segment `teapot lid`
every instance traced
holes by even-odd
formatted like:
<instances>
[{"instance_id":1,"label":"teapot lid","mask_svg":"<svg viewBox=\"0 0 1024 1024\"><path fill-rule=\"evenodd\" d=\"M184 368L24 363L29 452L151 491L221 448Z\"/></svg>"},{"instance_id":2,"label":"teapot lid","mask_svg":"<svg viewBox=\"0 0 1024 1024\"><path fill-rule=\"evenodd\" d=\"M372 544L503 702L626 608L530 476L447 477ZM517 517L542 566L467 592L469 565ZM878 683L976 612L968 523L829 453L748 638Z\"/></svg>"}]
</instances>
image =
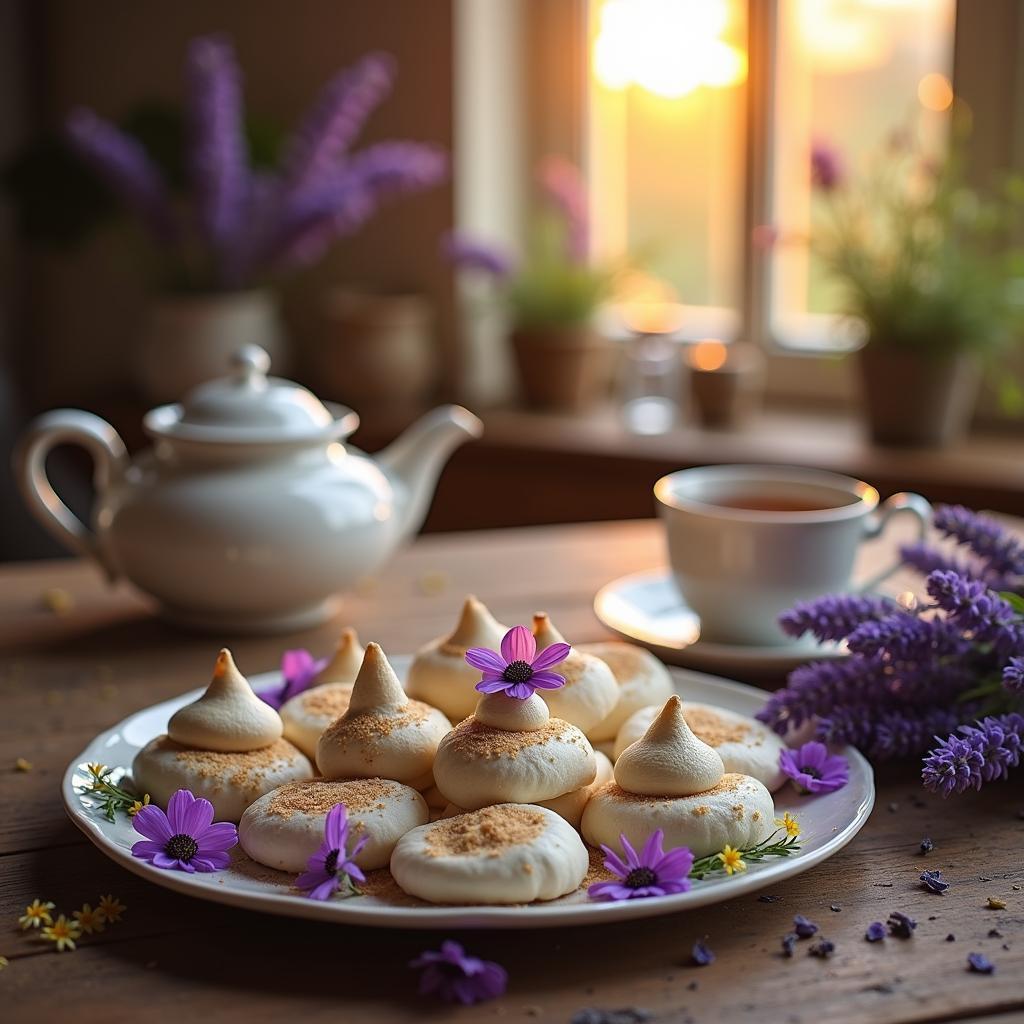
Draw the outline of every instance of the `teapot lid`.
<instances>
[{"instance_id":1,"label":"teapot lid","mask_svg":"<svg viewBox=\"0 0 1024 1024\"><path fill-rule=\"evenodd\" d=\"M178 440L221 443L248 443L259 444L328 440L352 434L358 424L358 415L344 406L323 402L300 384L268 375L270 356L257 345L245 345L231 357L231 374L201 384L188 394L182 403L162 406L151 410L144 419L145 430L152 435Z\"/></svg>"}]
</instances>

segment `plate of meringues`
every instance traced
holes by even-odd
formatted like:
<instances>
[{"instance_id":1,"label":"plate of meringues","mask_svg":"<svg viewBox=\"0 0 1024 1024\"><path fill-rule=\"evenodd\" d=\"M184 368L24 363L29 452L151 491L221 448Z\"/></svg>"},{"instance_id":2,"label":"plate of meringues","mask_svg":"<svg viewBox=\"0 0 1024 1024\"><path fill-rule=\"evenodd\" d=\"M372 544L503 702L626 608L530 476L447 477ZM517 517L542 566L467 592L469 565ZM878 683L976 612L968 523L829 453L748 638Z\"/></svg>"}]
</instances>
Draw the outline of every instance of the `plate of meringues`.
<instances>
[{"instance_id":1,"label":"plate of meringues","mask_svg":"<svg viewBox=\"0 0 1024 1024\"><path fill-rule=\"evenodd\" d=\"M226 649L215 656L211 682L135 713L95 738L64 773L63 799L73 821L105 855L152 882L198 898L284 915L374 926L532 928L615 921L671 913L735 898L814 868L848 844L867 821L875 798L872 768L853 747L834 750L848 762L849 780L838 791L803 796L779 767L786 742L754 717L767 700L764 692L736 682L664 665L643 648L616 641L569 646L546 614L535 615L531 626L506 629L473 597L466 599L453 631L410 655L390 656L373 642L363 648L353 630L343 630L335 653L304 688L278 705L283 677L276 671L245 677ZM127 811L108 816L91 787L90 764L109 767L109 779L163 809L181 789L212 804L214 821L238 824L238 842L210 868L186 838L156 835L157 855L132 854L143 836ZM353 884L346 874L325 900L297 884L323 846L328 815L341 803L347 822L346 847L325 863L335 873L351 859L364 879ZM658 830L665 853L685 846L704 870L658 894L623 898L653 877L645 866ZM751 850L788 842L786 856L752 857L732 871L717 870L719 852ZM636 851L640 870L621 878L602 846L631 868L624 840Z\"/></svg>"}]
</instances>

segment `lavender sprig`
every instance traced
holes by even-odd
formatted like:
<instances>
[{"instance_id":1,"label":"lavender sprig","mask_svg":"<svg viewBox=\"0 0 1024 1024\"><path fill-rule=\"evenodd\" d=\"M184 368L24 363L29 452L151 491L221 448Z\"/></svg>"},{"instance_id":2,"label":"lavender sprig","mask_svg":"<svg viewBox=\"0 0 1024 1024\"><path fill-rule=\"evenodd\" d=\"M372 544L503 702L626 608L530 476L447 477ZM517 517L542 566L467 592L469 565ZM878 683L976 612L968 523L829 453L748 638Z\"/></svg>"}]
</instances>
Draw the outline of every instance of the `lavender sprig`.
<instances>
[{"instance_id":1,"label":"lavender sprig","mask_svg":"<svg viewBox=\"0 0 1024 1024\"><path fill-rule=\"evenodd\" d=\"M172 219L168 191L159 170L139 141L88 109L78 107L68 115L65 124L65 133L71 147L143 221L159 242L165 243L174 239L177 233Z\"/></svg>"},{"instance_id":2,"label":"lavender sprig","mask_svg":"<svg viewBox=\"0 0 1024 1024\"><path fill-rule=\"evenodd\" d=\"M964 578L953 572L940 570L932 573L927 579L927 591L939 608L948 613L951 621L967 633L975 642L991 644L1004 651L1013 650L1022 645L1024 638L1019 616L1010 602L993 591L984 582Z\"/></svg>"},{"instance_id":3,"label":"lavender sprig","mask_svg":"<svg viewBox=\"0 0 1024 1024\"><path fill-rule=\"evenodd\" d=\"M935 509L933 521L936 528L946 536L969 548L976 556L983 560L987 569L994 574L1001 576L1024 576L1024 543L1006 531L993 519L976 513L960 505L940 505Z\"/></svg>"},{"instance_id":4,"label":"lavender sprig","mask_svg":"<svg viewBox=\"0 0 1024 1024\"><path fill-rule=\"evenodd\" d=\"M799 637L809 632L820 641L835 641L844 639L865 620L878 620L889 614L894 606L892 601L882 596L859 594L825 595L812 601L800 602L780 616L779 623L784 632L793 637Z\"/></svg>"},{"instance_id":5,"label":"lavender sprig","mask_svg":"<svg viewBox=\"0 0 1024 1024\"><path fill-rule=\"evenodd\" d=\"M189 168L200 232L213 250L221 256L220 274L223 279L227 272L223 262L238 241L249 192L248 156L243 127L241 76L231 44L225 37L211 36L194 39L189 45L186 57L186 88L191 146Z\"/></svg>"},{"instance_id":6,"label":"lavender sprig","mask_svg":"<svg viewBox=\"0 0 1024 1024\"><path fill-rule=\"evenodd\" d=\"M947 795L963 792L970 788L980 789L983 782L1007 778L1009 769L1018 766L1024 741L1024 717L1016 712L1000 716L986 717L972 726L960 726L957 732L943 740L924 758L922 779L926 788Z\"/></svg>"}]
</instances>

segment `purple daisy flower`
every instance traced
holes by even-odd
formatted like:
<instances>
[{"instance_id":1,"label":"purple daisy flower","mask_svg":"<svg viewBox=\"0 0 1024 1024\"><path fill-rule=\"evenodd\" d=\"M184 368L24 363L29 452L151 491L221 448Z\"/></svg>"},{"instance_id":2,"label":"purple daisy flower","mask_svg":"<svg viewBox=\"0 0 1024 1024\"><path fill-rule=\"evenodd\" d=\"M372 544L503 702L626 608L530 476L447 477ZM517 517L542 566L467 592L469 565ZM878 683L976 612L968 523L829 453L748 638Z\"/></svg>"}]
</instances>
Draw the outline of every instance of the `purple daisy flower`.
<instances>
[{"instance_id":1,"label":"purple daisy flower","mask_svg":"<svg viewBox=\"0 0 1024 1024\"><path fill-rule=\"evenodd\" d=\"M817 741L811 741L796 749L787 749L782 751L779 758L780 769L805 793L819 794L833 792L845 786L849 779L849 765L844 757L837 755L830 755L825 744Z\"/></svg>"},{"instance_id":2,"label":"purple daisy flower","mask_svg":"<svg viewBox=\"0 0 1024 1024\"><path fill-rule=\"evenodd\" d=\"M365 875L353 860L369 840L369 835L365 833L357 839L350 852L346 852L348 837L347 809L342 802L333 806L326 816L324 840L318 850L309 858L307 871L298 876L295 883L296 888L304 890L309 898L323 901L331 898L341 885L343 879L351 885L354 881L365 882Z\"/></svg>"},{"instance_id":3,"label":"purple daisy flower","mask_svg":"<svg viewBox=\"0 0 1024 1024\"><path fill-rule=\"evenodd\" d=\"M443 942L440 951L426 951L408 964L413 969L422 971L419 983L419 994L424 995L434 994L446 1002L455 1002L468 1005L496 998L503 994L507 988L508 976L506 970L499 964L468 955L459 943L449 940Z\"/></svg>"},{"instance_id":4,"label":"purple daisy flower","mask_svg":"<svg viewBox=\"0 0 1024 1024\"><path fill-rule=\"evenodd\" d=\"M310 688L314 678L327 666L328 658L315 659L311 653L304 649L292 649L284 651L281 661L281 673L284 680L280 685L259 693L260 699L278 711L286 701Z\"/></svg>"},{"instance_id":5,"label":"purple daisy flower","mask_svg":"<svg viewBox=\"0 0 1024 1024\"><path fill-rule=\"evenodd\" d=\"M236 825L226 822L213 823L214 807L209 801L194 796L189 790L181 789L174 793L168 802L167 813L152 803L143 807L132 818L134 829L146 838L132 845L132 855L148 862L157 868L179 870L189 873L217 871L230 863L228 851L239 842Z\"/></svg>"},{"instance_id":6,"label":"purple daisy flower","mask_svg":"<svg viewBox=\"0 0 1024 1024\"><path fill-rule=\"evenodd\" d=\"M663 849L664 830L658 829L649 837L639 856L624 834L620 834L620 843L625 855L625 861L606 845L600 847L605 856L604 866L618 877L621 881L603 881L592 884L588 889L588 896L593 899L608 900L623 900L653 896L660 896L688 891L692 887L688 877L693 864L693 854L687 846L677 847L666 853Z\"/></svg>"},{"instance_id":7,"label":"purple daisy flower","mask_svg":"<svg viewBox=\"0 0 1024 1024\"><path fill-rule=\"evenodd\" d=\"M500 654L488 648L470 648L464 657L467 663L483 672L483 679L475 686L476 690L487 694L503 692L510 697L522 700L528 699L537 689L558 689L566 683L564 677L548 670L565 659L571 651L570 645L563 642L553 643L538 654L535 637L527 627L520 625L509 630L502 640Z\"/></svg>"}]
</instances>

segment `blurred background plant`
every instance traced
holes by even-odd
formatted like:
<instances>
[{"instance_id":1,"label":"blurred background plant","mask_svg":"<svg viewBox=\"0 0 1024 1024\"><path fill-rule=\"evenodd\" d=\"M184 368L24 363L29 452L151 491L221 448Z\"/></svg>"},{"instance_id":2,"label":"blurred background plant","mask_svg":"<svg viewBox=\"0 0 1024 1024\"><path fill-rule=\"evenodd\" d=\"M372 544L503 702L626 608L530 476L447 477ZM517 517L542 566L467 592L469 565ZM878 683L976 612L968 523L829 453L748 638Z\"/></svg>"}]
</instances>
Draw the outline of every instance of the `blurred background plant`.
<instances>
[{"instance_id":1,"label":"blurred background plant","mask_svg":"<svg viewBox=\"0 0 1024 1024\"><path fill-rule=\"evenodd\" d=\"M43 138L21 153L3 171L3 182L14 201L20 232L28 240L49 245L75 246L126 210L139 220L153 242L160 284L170 291L235 291L279 273L315 263L335 241L358 230L386 199L438 185L447 175L447 155L435 145L408 141L384 141L352 153L351 148L366 120L392 89L396 67L390 55L372 52L331 79L294 133L287 139L277 126L243 112L242 78L231 41L221 36L205 36L189 43L185 64L186 97L182 110L163 103L141 103L117 125L82 107L70 112L63 133Z\"/></svg>"}]
</instances>

